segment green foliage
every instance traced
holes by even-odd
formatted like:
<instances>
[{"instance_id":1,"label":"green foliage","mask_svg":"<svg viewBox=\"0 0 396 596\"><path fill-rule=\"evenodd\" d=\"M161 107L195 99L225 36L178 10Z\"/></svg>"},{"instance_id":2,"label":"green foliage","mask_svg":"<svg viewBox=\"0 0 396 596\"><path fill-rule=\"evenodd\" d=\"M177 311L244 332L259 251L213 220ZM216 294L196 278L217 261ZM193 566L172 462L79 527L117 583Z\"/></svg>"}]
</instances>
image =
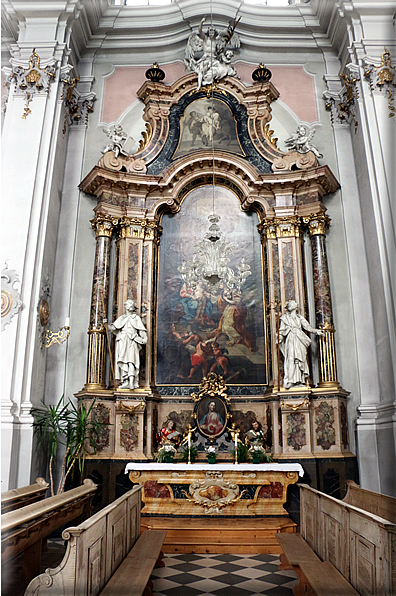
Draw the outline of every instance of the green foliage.
<instances>
[{"instance_id":1,"label":"green foliage","mask_svg":"<svg viewBox=\"0 0 396 596\"><path fill-rule=\"evenodd\" d=\"M237 458L239 463L245 463L247 462L249 458L248 453L248 446L241 442L238 442L237 451ZM235 459L235 449L233 449L231 453L233 458Z\"/></svg>"},{"instance_id":2,"label":"green foliage","mask_svg":"<svg viewBox=\"0 0 396 596\"><path fill-rule=\"evenodd\" d=\"M99 436L104 424L97 421L91 417L95 399L87 409L82 403L78 408L71 400L65 405L62 396L56 405L47 405L42 400L43 407L33 409L32 414L35 420L32 425L35 433L38 437L38 445L45 444L50 452L49 470L51 483L51 493L54 494L53 483L53 465L56 460L57 450L60 445L65 445L66 451L62 466L61 475L57 493L63 492L67 476L73 469L76 462L78 462L79 472L83 473L85 463L86 447L88 445L95 450Z\"/></svg>"},{"instance_id":3,"label":"green foliage","mask_svg":"<svg viewBox=\"0 0 396 596\"><path fill-rule=\"evenodd\" d=\"M186 448L183 448L179 455L178 460L180 462L188 462L188 447L184 447ZM190 447L190 461L193 462L196 458L198 456L198 452L195 446L192 447Z\"/></svg>"}]
</instances>

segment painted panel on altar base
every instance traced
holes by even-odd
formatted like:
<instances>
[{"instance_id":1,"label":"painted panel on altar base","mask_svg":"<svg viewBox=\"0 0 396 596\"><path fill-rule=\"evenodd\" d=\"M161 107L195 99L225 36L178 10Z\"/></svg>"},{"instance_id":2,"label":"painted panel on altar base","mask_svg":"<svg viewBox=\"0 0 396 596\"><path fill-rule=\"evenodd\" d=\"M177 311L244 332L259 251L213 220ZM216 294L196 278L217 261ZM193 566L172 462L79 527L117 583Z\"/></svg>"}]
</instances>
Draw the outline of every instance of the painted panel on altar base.
<instances>
[{"instance_id":1,"label":"painted panel on altar base","mask_svg":"<svg viewBox=\"0 0 396 596\"><path fill-rule=\"evenodd\" d=\"M209 227L208 217L213 211L213 190L211 186L205 186L192 190L184 200L179 212L174 215L165 214L162 220L163 232L160 243L157 321L157 350L156 385L197 385L209 371L222 375L228 385L263 385L267 384L266 365L266 347L264 325L262 262L260 238L257 230L258 218L256 214L242 212L238 200L230 190L220 187L215 190L215 212L221 216L219 224L221 231L234 247L228 266L235 270L243 256L251 269L251 274L242 286L240 292L236 289L230 292L221 284L216 289L203 282L189 288L184 282L178 270L184 260L191 263L196 245L202 240Z\"/></svg>"},{"instance_id":2,"label":"painted panel on altar base","mask_svg":"<svg viewBox=\"0 0 396 596\"><path fill-rule=\"evenodd\" d=\"M180 120L180 140L173 157L175 159L183 156L197 150L211 148L220 149L241 155L244 155L237 137L236 122L230 109L225 103L218 99L206 99L201 98L189 104Z\"/></svg>"}]
</instances>

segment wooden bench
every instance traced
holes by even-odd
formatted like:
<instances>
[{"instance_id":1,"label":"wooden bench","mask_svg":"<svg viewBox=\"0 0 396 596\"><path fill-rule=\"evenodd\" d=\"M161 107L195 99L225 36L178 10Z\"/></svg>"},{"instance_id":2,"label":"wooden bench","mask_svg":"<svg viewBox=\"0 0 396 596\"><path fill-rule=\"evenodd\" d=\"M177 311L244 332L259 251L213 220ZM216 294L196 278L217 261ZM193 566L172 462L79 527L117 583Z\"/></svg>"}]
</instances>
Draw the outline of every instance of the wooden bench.
<instances>
[{"instance_id":1,"label":"wooden bench","mask_svg":"<svg viewBox=\"0 0 396 596\"><path fill-rule=\"evenodd\" d=\"M91 511L91 502L97 486L90 480L85 480L83 485L79 487L1 515L1 562L2 566L20 554L24 553L23 571L25 578L29 580L39 573L42 545L42 540L59 528L78 518L82 519L89 516Z\"/></svg>"},{"instance_id":2,"label":"wooden bench","mask_svg":"<svg viewBox=\"0 0 396 596\"><path fill-rule=\"evenodd\" d=\"M154 567L160 567L165 565L162 560L163 554L161 549L166 536L166 530L148 530L143 532L138 540L130 552L107 584L105 588L100 594L100 596L140 596L151 596L152 592L152 583L150 580L150 576Z\"/></svg>"},{"instance_id":3,"label":"wooden bench","mask_svg":"<svg viewBox=\"0 0 396 596\"><path fill-rule=\"evenodd\" d=\"M396 498L367 490L363 489L352 480L347 480L346 482L348 489L347 493L342 502L364 510L374 514L396 524Z\"/></svg>"},{"instance_id":4,"label":"wooden bench","mask_svg":"<svg viewBox=\"0 0 396 596\"><path fill-rule=\"evenodd\" d=\"M3 514L28 505L44 499L45 495L49 485L44 478L40 477L36 479L36 483L31 485L11 490L1 493L1 514Z\"/></svg>"},{"instance_id":5,"label":"wooden bench","mask_svg":"<svg viewBox=\"0 0 396 596\"><path fill-rule=\"evenodd\" d=\"M360 594L370 595L392 596L396 594L396 525L384 518L318 491L302 483L300 487L300 509L301 513L300 534L320 559L330 562Z\"/></svg>"},{"instance_id":6,"label":"wooden bench","mask_svg":"<svg viewBox=\"0 0 396 596\"><path fill-rule=\"evenodd\" d=\"M279 569L291 569L295 571L299 580L293 589L294 596L359 596L358 593L330 562L326 561L322 562L302 537L298 534L288 534L278 533L277 538L283 552L280 556L280 562Z\"/></svg>"},{"instance_id":7,"label":"wooden bench","mask_svg":"<svg viewBox=\"0 0 396 596\"><path fill-rule=\"evenodd\" d=\"M104 588L123 561L130 552L140 535L141 486L136 486L121 497L75 527L70 527L63 531L62 536L67 542L66 552L62 561L56 568L47 570L33 579L28 586L24 596L97 596ZM146 553L141 546L141 552Z\"/></svg>"}]
</instances>

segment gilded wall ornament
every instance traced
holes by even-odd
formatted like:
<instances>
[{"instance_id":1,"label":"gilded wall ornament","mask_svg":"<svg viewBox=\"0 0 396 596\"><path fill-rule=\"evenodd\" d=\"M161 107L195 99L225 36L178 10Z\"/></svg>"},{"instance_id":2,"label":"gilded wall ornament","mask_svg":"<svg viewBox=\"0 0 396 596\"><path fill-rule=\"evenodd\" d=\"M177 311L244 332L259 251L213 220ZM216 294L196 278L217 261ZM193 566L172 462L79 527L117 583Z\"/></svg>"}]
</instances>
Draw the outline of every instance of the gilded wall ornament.
<instances>
[{"instance_id":1,"label":"gilded wall ornament","mask_svg":"<svg viewBox=\"0 0 396 596\"><path fill-rule=\"evenodd\" d=\"M396 110L393 104L394 98L394 89L396 85L396 70L394 66L392 66L390 53L385 46L381 59L381 63L379 66L375 66L375 62L367 57L363 61L365 66L364 77L368 81L371 91L380 90L384 92L388 97L388 106L389 112L388 117L390 118L394 117Z\"/></svg>"},{"instance_id":2,"label":"gilded wall ornament","mask_svg":"<svg viewBox=\"0 0 396 596\"><path fill-rule=\"evenodd\" d=\"M11 59L12 69L6 67L2 69L6 77L5 86L11 87L12 82L15 84L14 91L16 94L21 93L25 96L26 102L22 116L24 120L31 112L30 105L35 94L48 93L50 88L50 84L55 80L56 66L56 61L53 59L46 61L46 65L42 67L40 58L34 47L27 66L15 59Z\"/></svg>"},{"instance_id":3,"label":"gilded wall ornament","mask_svg":"<svg viewBox=\"0 0 396 596\"><path fill-rule=\"evenodd\" d=\"M355 134L358 126L355 110L355 105L359 95L357 83L360 79L359 68L352 64L346 65L346 73L340 75L340 79L343 84L342 90L338 92L326 91L323 95L326 110L330 112L331 122L341 124L348 124L353 123L355 128Z\"/></svg>"},{"instance_id":4,"label":"gilded wall ornament","mask_svg":"<svg viewBox=\"0 0 396 596\"><path fill-rule=\"evenodd\" d=\"M62 79L64 86L62 96L65 106L65 114L64 119L63 134L65 134L67 126L78 125L84 124L87 127L89 114L93 112L94 107L94 103L96 99L96 94L92 92L88 93L80 93L77 88L78 78L71 78L68 76Z\"/></svg>"},{"instance_id":5,"label":"gilded wall ornament","mask_svg":"<svg viewBox=\"0 0 396 596\"><path fill-rule=\"evenodd\" d=\"M6 262L5 267L1 272L1 331L4 331L6 326L11 323L12 318L20 311L23 305L22 301L20 299L20 292L15 288L15 284L19 282L19 276L15 270L9 270Z\"/></svg>"}]
</instances>

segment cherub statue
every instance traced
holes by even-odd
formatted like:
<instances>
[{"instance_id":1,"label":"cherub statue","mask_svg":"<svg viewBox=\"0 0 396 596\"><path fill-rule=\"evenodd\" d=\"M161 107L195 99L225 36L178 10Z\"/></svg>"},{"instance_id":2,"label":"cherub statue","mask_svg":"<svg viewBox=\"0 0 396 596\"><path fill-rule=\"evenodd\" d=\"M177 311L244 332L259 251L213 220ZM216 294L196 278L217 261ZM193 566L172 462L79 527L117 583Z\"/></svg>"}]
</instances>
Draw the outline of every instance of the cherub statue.
<instances>
[{"instance_id":1,"label":"cherub statue","mask_svg":"<svg viewBox=\"0 0 396 596\"><path fill-rule=\"evenodd\" d=\"M104 154L110 151L114 152L116 159L120 154L128 156L127 152L123 150L123 146L128 136L123 130L121 125L116 125L109 128L108 127L102 128L102 131L108 136L110 140L102 152Z\"/></svg>"},{"instance_id":2,"label":"cherub statue","mask_svg":"<svg viewBox=\"0 0 396 596\"><path fill-rule=\"evenodd\" d=\"M239 38L234 31L236 25L230 24L227 29L223 29L219 33L211 24L205 34L202 27L206 17L201 20L197 34L194 30L189 36L185 53L185 64L188 70L195 72L198 76L198 81L197 92L204 85L209 85L227 75L236 76L236 71L230 64L233 54L226 50L227 45L233 48L240 48L240 43ZM203 51L203 55L198 59L195 58L195 54Z\"/></svg>"},{"instance_id":3,"label":"cherub statue","mask_svg":"<svg viewBox=\"0 0 396 596\"><path fill-rule=\"evenodd\" d=\"M292 134L289 138L285 140L285 144L288 149L297 151L298 153L302 153L304 154L312 151L317 158L322 158L323 156L310 142L314 135L317 129L312 129L307 135L307 131L306 127L299 125L296 132Z\"/></svg>"}]
</instances>

